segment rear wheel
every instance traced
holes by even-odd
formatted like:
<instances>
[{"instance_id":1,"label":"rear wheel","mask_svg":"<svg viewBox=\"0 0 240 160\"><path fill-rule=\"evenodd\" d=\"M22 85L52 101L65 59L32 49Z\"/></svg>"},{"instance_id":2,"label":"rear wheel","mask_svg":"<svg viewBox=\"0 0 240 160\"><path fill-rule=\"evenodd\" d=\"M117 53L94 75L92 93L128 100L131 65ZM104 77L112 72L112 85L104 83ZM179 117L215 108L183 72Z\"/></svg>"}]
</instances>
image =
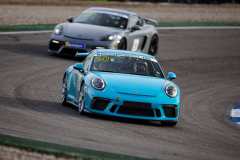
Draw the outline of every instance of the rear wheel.
<instances>
[{"instance_id":1,"label":"rear wheel","mask_svg":"<svg viewBox=\"0 0 240 160\"><path fill-rule=\"evenodd\" d=\"M126 50L127 48L127 44L125 39L123 38L122 38L118 46L118 49L122 50Z\"/></svg>"},{"instance_id":2,"label":"rear wheel","mask_svg":"<svg viewBox=\"0 0 240 160\"><path fill-rule=\"evenodd\" d=\"M154 35L151 40L149 48L148 54L154 56L157 54L158 48L158 37L155 35Z\"/></svg>"},{"instance_id":3,"label":"rear wheel","mask_svg":"<svg viewBox=\"0 0 240 160\"><path fill-rule=\"evenodd\" d=\"M164 126L174 126L178 123L176 122L163 122L162 120L161 124Z\"/></svg>"},{"instance_id":4,"label":"rear wheel","mask_svg":"<svg viewBox=\"0 0 240 160\"><path fill-rule=\"evenodd\" d=\"M63 106L66 106L67 104L66 98L67 92L67 75L65 75L63 80L62 87L62 101L61 101Z\"/></svg>"},{"instance_id":5,"label":"rear wheel","mask_svg":"<svg viewBox=\"0 0 240 160\"><path fill-rule=\"evenodd\" d=\"M84 114L85 100L85 94L84 81L83 83L80 90L79 97L78 106L79 114L83 115Z\"/></svg>"}]
</instances>

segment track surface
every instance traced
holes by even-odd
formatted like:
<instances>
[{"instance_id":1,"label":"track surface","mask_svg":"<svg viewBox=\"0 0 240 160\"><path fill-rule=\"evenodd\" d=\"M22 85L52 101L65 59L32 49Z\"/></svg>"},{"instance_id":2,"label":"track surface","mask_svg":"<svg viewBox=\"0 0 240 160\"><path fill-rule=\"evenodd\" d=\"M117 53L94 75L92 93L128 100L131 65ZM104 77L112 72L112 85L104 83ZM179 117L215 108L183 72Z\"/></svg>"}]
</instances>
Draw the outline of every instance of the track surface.
<instances>
[{"instance_id":1,"label":"track surface","mask_svg":"<svg viewBox=\"0 0 240 160\"><path fill-rule=\"evenodd\" d=\"M179 121L176 127L163 127L160 122L114 118L102 116L80 116L74 106L65 107L60 104L61 98L61 86L63 73L69 66L79 61L72 59L53 55L46 52L50 33L34 34L0 35L0 129L0 133L8 133L30 138L39 139L75 146L144 157L163 159L239 159L240 131L226 123L221 115L225 107L234 102L239 101L240 95L240 29L217 29L212 30L160 30L159 52L157 58L166 76L169 71L176 73L177 79L173 81L181 88L181 113Z\"/></svg>"}]
</instances>

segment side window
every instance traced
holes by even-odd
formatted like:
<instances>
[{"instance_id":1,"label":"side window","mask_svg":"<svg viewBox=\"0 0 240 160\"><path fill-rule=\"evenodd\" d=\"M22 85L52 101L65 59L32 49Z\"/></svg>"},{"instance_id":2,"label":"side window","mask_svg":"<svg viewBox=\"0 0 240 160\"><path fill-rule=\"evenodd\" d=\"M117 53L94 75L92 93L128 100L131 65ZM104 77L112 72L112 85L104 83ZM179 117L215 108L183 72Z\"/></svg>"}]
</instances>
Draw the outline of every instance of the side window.
<instances>
[{"instance_id":1,"label":"side window","mask_svg":"<svg viewBox=\"0 0 240 160\"><path fill-rule=\"evenodd\" d=\"M132 16L129 21L129 27L131 28L135 25L137 25L142 26L143 24L143 23L142 19L137 16Z\"/></svg>"},{"instance_id":2,"label":"side window","mask_svg":"<svg viewBox=\"0 0 240 160\"><path fill-rule=\"evenodd\" d=\"M87 71L91 62L92 57L94 52L94 50L89 53L89 54L85 59L83 63L84 71Z\"/></svg>"}]
</instances>

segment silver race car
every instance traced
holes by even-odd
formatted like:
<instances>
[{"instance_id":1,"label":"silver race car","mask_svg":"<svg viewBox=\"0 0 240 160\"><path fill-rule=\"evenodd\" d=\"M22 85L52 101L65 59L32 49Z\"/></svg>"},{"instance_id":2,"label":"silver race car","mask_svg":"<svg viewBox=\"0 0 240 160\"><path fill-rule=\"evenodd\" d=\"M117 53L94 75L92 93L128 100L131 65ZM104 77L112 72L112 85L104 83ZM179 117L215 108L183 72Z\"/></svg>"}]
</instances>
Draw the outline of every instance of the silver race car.
<instances>
[{"instance_id":1,"label":"silver race car","mask_svg":"<svg viewBox=\"0 0 240 160\"><path fill-rule=\"evenodd\" d=\"M59 54L70 55L74 55L77 53L81 53L82 56L87 56L90 51L94 49L117 49L133 51L141 52L149 54L154 56L157 52L158 48L158 33L155 27L146 23L149 21L157 24L157 21L150 19L146 18L142 18L135 13L123 10L114 9L106 8L94 7L86 10L79 16L73 21L73 17L68 17L68 21L71 23L62 23L57 25L54 30L51 36L49 43L49 52Z\"/></svg>"}]
</instances>

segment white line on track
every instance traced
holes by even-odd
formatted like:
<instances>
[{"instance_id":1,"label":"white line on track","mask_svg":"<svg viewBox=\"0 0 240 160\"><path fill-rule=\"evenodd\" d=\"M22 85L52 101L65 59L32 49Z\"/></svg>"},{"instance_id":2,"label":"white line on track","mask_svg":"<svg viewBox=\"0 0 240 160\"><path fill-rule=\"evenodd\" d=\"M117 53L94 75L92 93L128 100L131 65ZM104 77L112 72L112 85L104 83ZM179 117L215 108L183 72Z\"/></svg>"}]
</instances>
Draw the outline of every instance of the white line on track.
<instances>
[{"instance_id":1,"label":"white line on track","mask_svg":"<svg viewBox=\"0 0 240 160\"><path fill-rule=\"evenodd\" d=\"M182 29L240 29L240 26L208 26L204 27L204 26L202 27L156 27L157 30L167 30ZM41 33L46 33L53 32L53 30L48 30L44 31L28 31L12 32L0 32L0 34L26 34Z\"/></svg>"}]
</instances>

